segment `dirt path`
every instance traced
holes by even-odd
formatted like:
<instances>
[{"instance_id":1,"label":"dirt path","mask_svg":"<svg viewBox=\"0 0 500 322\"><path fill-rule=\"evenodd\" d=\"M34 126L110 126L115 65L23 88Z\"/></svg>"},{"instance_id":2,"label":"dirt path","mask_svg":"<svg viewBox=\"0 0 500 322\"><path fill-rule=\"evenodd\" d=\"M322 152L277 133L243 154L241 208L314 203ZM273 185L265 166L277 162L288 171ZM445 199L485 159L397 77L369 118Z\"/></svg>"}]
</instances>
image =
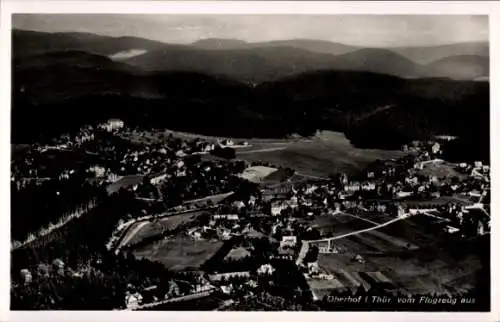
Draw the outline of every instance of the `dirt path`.
<instances>
[{"instance_id":1,"label":"dirt path","mask_svg":"<svg viewBox=\"0 0 500 322\"><path fill-rule=\"evenodd\" d=\"M289 146L282 146L280 147L276 147L259 149L255 150L243 151L237 151L237 157L238 155L247 154L257 153L266 152L270 152L283 150L287 148Z\"/></svg>"},{"instance_id":2,"label":"dirt path","mask_svg":"<svg viewBox=\"0 0 500 322\"><path fill-rule=\"evenodd\" d=\"M118 254L119 250L131 240L144 226L150 223L150 221L143 221L145 222L141 222L132 230L127 232L127 234L116 247L115 253Z\"/></svg>"},{"instance_id":3,"label":"dirt path","mask_svg":"<svg viewBox=\"0 0 500 322\"><path fill-rule=\"evenodd\" d=\"M378 229L385 226L389 225L400 220L406 219L412 216L408 214L391 220L381 224L376 225L376 226L356 231L334 237L317 240L303 241L306 242L319 242L330 241L339 239L359 234L365 232Z\"/></svg>"}]
</instances>

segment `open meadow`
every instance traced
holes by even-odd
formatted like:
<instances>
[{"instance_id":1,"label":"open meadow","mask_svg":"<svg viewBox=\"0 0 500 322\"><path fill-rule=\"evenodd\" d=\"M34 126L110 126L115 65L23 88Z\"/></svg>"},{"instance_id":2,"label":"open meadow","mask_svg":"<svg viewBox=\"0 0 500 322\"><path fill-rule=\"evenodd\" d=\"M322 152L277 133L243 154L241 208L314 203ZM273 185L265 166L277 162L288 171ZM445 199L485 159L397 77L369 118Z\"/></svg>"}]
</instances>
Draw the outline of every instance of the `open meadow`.
<instances>
[{"instance_id":1,"label":"open meadow","mask_svg":"<svg viewBox=\"0 0 500 322\"><path fill-rule=\"evenodd\" d=\"M219 249L223 243L219 241L201 240L195 240L189 237L182 235L178 235L172 238L164 239L160 241L134 249L134 255L138 258L145 258L152 261L160 262L167 268L173 270L198 270L203 263L214 255Z\"/></svg>"},{"instance_id":2,"label":"open meadow","mask_svg":"<svg viewBox=\"0 0 500 322\"><path fill-rule=\"evenodd\" d=\"M307 175L320 176L325 177L330 174L342 171L353 172L363 170L365 166L378 159L388 159L397 158L403 156L405 152L393 150L359 149L353 146L343 133L327 131L323 131L309 140L297 141L292 142L283 149L250 153L241 153L237 150L237 157L249 161L265 161L275 165L291 168Z\"/></svg>"},{"instance_id":3,"label":"open meadow","mask_svg":"<svg viewBox=\"0 0 500 322\"><path fill-rule=\"evenodd\" d=\"M237 158L251 162L268 162L274 166L280 166L293 169L305 175L324 177L341 171L352 172L363 170L365 166L378 159L385 160L401 157L406 153L396 150L363 149L355 148L342 132L322 131L309 138L303 138L296 136L288 138L249 138L235 139ZM163 132L147 133L142 136L137 136L134 140L152 142L160 142L170 136L185 139L201 139L211 142L226 138L210 136L167 130ZM248 143L247 147L241 146L242 141Z\"/></svg>"},{"instance_id":4,"label":"open meadow","mask_svg":"<svg viewBox=\"0 0 500 322\"><path fill-rule=\"evenodd\" d=\"M332 237L338 236L347 233L368 228L375 226L375 224L369 222L355 217L350 216L345 214L339 213L340 214L330 215L316 216L311 224L316 228L323 234L331 234Z\"/></svg>"}]
</instances>

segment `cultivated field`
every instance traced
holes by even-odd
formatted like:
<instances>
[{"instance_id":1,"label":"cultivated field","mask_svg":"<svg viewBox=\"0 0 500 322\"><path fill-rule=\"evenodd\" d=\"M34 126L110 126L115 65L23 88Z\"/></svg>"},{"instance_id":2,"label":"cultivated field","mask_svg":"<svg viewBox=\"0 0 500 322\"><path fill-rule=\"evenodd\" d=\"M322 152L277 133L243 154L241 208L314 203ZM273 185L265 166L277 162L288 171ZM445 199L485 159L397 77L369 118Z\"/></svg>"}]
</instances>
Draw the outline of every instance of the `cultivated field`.
<instances>
[{"instance_id":1,"label":"cultivated field","mask_svg":"<svg viewBox=\"0 0 500 322\"><path fill-rule=\"evenodd\" d=\"M207 260L214 255L223 243L219 241L195 240L186 236L179 235L174 238L163 240L134 250L134 255L139 258L144 258L162 263L166 268L174 270L197 269Z\"/></svg>"},{"instance_id":2,"label":"cultivated field","mask_svg":"<svg viewBox=\"0 0 500 322\"><path fill-rule=\"evenodd\" d=\"M261 182L261 181L274 172L278 170L275 168L263 166L254 166L246 169L244 171L241 175L241 177L252 182L257 183Z\"/></svg>"},{"instance_id":3,"label":"cultivated field","mask_svg":"<svg viewBox=\"0 0 500 322\"><path fill-rule=\"evenodd\" d=\"M363 212L359 214L356 215L361 218L380 224L387 222L395 218L393 217L395 216L388 215L390 214L375 212Z\"/></svg>"},{"instance_id":4,"label":"cultivated field","mask_svg":"<svg viewBox=\"0 0 500 322\"><path fill-rule=\"evenodd\" d=\"M477 249L478 245L459 244L444 233L433 232L433 227L438 219L422 215L418 215L374 230L353 235L332 241L332 245L341 251L337 254L319 254L318 261L320 268L325 272L333 275L335 279L327 281L316 280L308 282L317 296L327 295L332 289L354 289L362 285L366 290L377 283L382 283L390 288L396 288L403 292L418 293L454 294L464 292L474 286L477 272L481 267L480 253ZM353 260L356 255L361 255L365 262L360 262Z\"/></svg>"},{"instance_id":5,"label":"cultivated field","mask_svg":"<svg viewBox=\"0 0 500 322\"><path fill-rule=\"evenodd\" d=\"M350 216L343 214L336 214L334 215L329 215L317 216L311 224L316 228L323 234L331 233L333 237L337 236L354 231L369 228L375 226L375 224Z\"/></svg>"}]
</instances>

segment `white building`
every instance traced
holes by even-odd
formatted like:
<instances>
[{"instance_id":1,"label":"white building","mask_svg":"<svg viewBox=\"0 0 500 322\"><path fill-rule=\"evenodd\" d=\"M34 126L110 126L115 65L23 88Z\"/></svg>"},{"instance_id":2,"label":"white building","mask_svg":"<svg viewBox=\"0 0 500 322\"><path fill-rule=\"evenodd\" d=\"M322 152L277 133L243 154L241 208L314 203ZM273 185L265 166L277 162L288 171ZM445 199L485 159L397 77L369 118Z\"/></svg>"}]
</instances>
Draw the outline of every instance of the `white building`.
<instances>
[{"instance_id":1,"label":"white building","mask_svg":"<svg viewBox=\"0 0 500 322\"><path fill-rule=\"evenodd\" d=\"M306 265L308 266L308 271L310 275L317 274L320 272L318 262L310 262Z\"/></svg>"},{"instance_id":2,"label":"white building","mask_svg":"<svg viewBox=\"0 0 500 322\"><path fill-rule=\"evenodd\" d=\"M282 210L286 209L288 206L288 204L284 202L276 202L271 205L271 214L274 216L280 215Z\"/></svg>"},{"instance_id":3,"label":"white building","mask_svg":"<svg viewBox=\"0 0 500 322\"><path fill-rule=\"evenodd\" d=\"M287 247L294 247L297 243L297 237L295 236L283 236L281 241L280 243L280 247L282 248L286 246Z\"/></svg>"},{"instance_id":4,"label":"white building","mask_svg":"<svg viewBox=\"0 0 500 322\"><path fill-rule=\"evenodd\" d=\"M313 184L313 185L307 187L305 191L305 194L311 194L316 190L318 189L318 186L317 186Z\"/></svg>"},{"instance_id":5,"label":"white building","mask_svg":"<svg viewBox=\"0 0 500 322\"><path fill-rule=\"evenodd\" d=\"M440 152L440 144L436 142L436 143L433 144L431 149L432 149L433 154L436 154Z\"/></svg>"},{"instance_id":6,"label":"white building","mask_svg":"<svg viewBox=\"0 0 500 322\"><path fill-rule=\"evenodd\" d=\"M359 183L353 182L354 183L347 184L344 186L344 190L350 192L360 191L361 189L361 185Z\"/></svg>"},{"instance_id":7,"label":"white building","mask_svg":"<svg viewBox=\"0 0 500 322\"><path fill-rule=\"evenodd\" d=\"M399 198L404 198L412 195L413 193L414 192L400 191L398 193L397 191L396 197Z\"/></svg>"},{"instance_id":8,"label":"white building","mask_svg":"<svg viewBox=\"0 0 500 322\"><path fill-rule=\"evenodd\" d=\"M128 309L134 309L138 307L141 303L143 298L141 294L140 293L136 293L134 294L127 294L125 299L126 305Z\"/></svg>"},{"instance_id":9,"label":"white building","mask_svg":"<svg viewBox=\"0 0 500 322\"><path fill-rule=\"evenodd\" d=\"M219 281L219 280L232 278L239 277L248 277L250 276L250 272L248 271L242 271L238 272L232 272L216 274L210 275L210 279L215 281Z\"/></svg>"},{"instance_id":10,"label":"white building","mask_svg":"<svg viewBox=\"0 0 500 322\"><path fill-rule=\"evenodd\" d=\"M372 191L376 189L376 186L374 182L367 182L362 185L362 190L367 191Z\"/></svg>"},{"instance_id":11,"label":"white building","mask_svg":"<svg viewBox=\"0 0 500 322\"><path fill-rule=\"evenodd\" d=\"M162 182L167 178L167 174L165 173L161 174L159 174L152 177L150 181L151 181L151 184L156 185Z\"/></svg>"},{"instance_id":12,"label":"white building","mask_svg":"<svg viewBox=\"0 0 500 322\"><path fill-rule=\"evenodd\" d=\"M124 127L124 123L122 120L116 119L111 119L106 122L107 123L102 124L99 126L101 129L105 129L107 131L111 132L115 130L118 130Z\"/></svg>"},{"instance_id":13,"label":"white building","mask_svg":"<svg viewBox=\"0 0 500 322\"><path fill-rule=\"evenodd\" d=\"M213 216L212 214L212 219L215 220L219 219L234 220L239 220L239 216L236 214L214 214Z\"/></svg>"},{"instance_id":14,"label":"white building","mask_svg":"<svg viewBox=\"0 0 500 322\"><path fill-rule=\"evenodd\" d=\"M32 280L32 276L31 272L27 269L22 269L20 272L20 274L25 284L27 284L31 282Z\"/></svg>"},{"instance_id":15,"label":"white building","mask_svg":"<svg viewBox=\"0 0 500 322\"><path fill-rule=\"evenodd\" d=\"M106 169L103 167L99 166L96 166L89 168L89 171L96 174L94 175L99 178L104 176L106 172Z\"/></svg>"},{"instance_id":16,"label":"white building","mask_svg":"<svg viewBox=\"0 0 500 322\"><path fill-rule=\"evenodd\" d=\"M263 264L265 265L261 265L257 270L257 273L260 275L268 275L272 274L275 270L272 266L273 265L267 264Z\"/></svg>"}]
</instances>

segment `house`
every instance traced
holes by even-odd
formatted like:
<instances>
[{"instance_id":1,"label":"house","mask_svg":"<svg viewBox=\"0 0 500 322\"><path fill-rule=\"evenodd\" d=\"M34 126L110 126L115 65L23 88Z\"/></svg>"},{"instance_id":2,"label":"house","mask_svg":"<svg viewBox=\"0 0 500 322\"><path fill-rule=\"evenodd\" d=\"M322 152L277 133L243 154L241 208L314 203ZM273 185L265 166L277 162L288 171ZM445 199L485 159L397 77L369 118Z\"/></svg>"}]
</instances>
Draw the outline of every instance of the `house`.
<instances>
[{"instance_id":1,"label":"house","mask_svg":"<svg viewBox=\"0 0 500 322\"><path fill-rule=\"evenodd\" d=\"M176 171L175 175L178 177L182 177L187 175L185 168L184 170L181 171L181 170Z\"/></svg>"},{"instance_id":2,"label":"house","mask_svg":"<svg viewBox=\"0 0 500 322\"><path fill-rule=\"evenodd\" d=\"M354 183L347 184L344 186L344 190L348 192L352 192L359 191L361 190L361 186L360 183L356 182L352 182Z\"/></svg>"},{"instance_id":3,"label":"house","mask_svg":"<svg viewBox=\"0 0 500 322\"><path fill-rule=\"evenodd\" d=\"M252 195L252 197L251 195L248 201L248 205L253 206L255 205L257 199Z\"/></svg>"},{"instance_id":4,"label":"house","mask_svg":"<svg viewBox=\"0 0 500 322\"><path fill-rule=\"evenodd\" d=\"M410 185L417 185L418 183L418 178L414 176L412 177L405 177L405 183L409 184Z\"/></svg>"},{"instance_id":5,"label":"house","mask_svg":"<svg viewBox=\"0 0 500 322\"><path fill-rule=\"evenodd\" d=\"M215 149L215 145L207 142L197 142L196 145L202 152L209 152Z\"/></svg>"},{"instance_id":6,"label":"house","mask_svg":"<svg viewBox=\"0 0 500 322\"><path fill-rule=\"evenodd\" d=\"M220 288L223 293L228 295L231 294L231 293L233 289L232 285L223 285L221 286L220 287Z\"/></svg>"},{"instance_id":7,"label":"house","mask_svg":"<svg viewBox=\"0 0 500 322\"><path fill-rule=\"evenodd\" d=\"M122 120L116 119L110 119L105 123L99 126L100 128L105 130L109 132L111 132L115 130L118 130L124 127L124 123Z\"/></svg>"},{"instance_id":8,"label":"house","mask_svg":"<svg viewBox=\"0 0 500 322\"><path fill-rule=\"evenodd\" d=\"M294 247L297 243L297 237L295 236L283 236L281 241L280 243L280 247Z\"/></svg>"},{"instance_id":9,"label":"house","mask_svg":"<svg viewBox=\"0 0 500 322\"><path fill-rule=\"evenodd\" d=\"M88 171L95 174L96 177L99 178L104 176L106 172L106 169L104 167L98 166L96 164L96 166L89 168Z\"/></svg>"},{"instance_id":10,"label":"house","mask_svg":"<svg viewBox=\"0 0 500 322\"><path fill-rule=\"evenodd\" d=\"M341 251L338 248L334 247L333 248L326 246L322 246L318 248L320 254L321 253L327 254L328 253L337 254Z\"/></svg>"},{"instance_id":11,"label":"house","mask_svg":"<svg viewBox=\"0 0 500 322\"><path fill-rule=\"evenodd\" d=\"M396 197L399 198L404 198L412 195L413 193L414 192L400 191L396 193Z\"/></svg>"},{"instance_id":12,"label":"house","mask_svg":"<svg viewBox=\"0 0 500 322\"><path fill-rule=\"evenodd\" d=\"M169 299L171 298L180 296L180 291L179 287L175 281L171 280L168 283L168 290L164 297L165 299Z\"/></svg>"},{"instance_id":13,"label":"house","mask_svg":"<svg viewBox=\"0 0 500 322\"><path fill-rule=\"evenodd\" d=\"M214 274L210 275L209 278L214 281L219 281L223 279L227 280L228 279L238 277L248 277L250 276L250 272L248 271L240 271L238 272L231 272Z\"/></svg>"},{"instance_id":14,"label":"house","mask_svg":"<svg viewBox=\"0 0 500 322\"><path fill-rule=\"evenodd\" d=\"M468 195L472 197L479 197L477 198L481 197L482 194L478 191L477 190L473 190L473 191L468 192Z\"/></svg>"},{"instance_id":15,"label":"house","mask_svg":"<svg viewBox=\"0 0 500 322\"><path fill-rule=\"evenodd\" d=\"M444 135L439 135L435 137L436 139L446 141L452 141L458 138L456 137L458 136Z\"/></svg>"},{"instance_id":16,"label":"house","mask_svg":"<svg viewBox=\"0 0 500 322\"><path fill-rule=\"evenodd\" d=\"M22 269L20 272L21 277L25 284L27 284L31 282L32 280L32 276L31 272L27 269Z\"/></svg>"},{"instance_id":17,"label":"house","mask_svg":"<svg viewBox=\"0 0 500 322\"><path fill-rule=\"evenodd\" d=\"M176 163L176 167L180 169L181 168L185 165L183 164L185 164L183 160L178 160Z\"/></svg>"},{"instance_id":18,"label":"house","mask_svg":"<svg viewBox=\"0 0 500 322\"><path fill-rule=\"evenodd\" d=\"M248 286L252 288L257 288L258 286L258 285L257 281L253 280L250 280L246 283L244 283Z\"/></svg>"},{"instance_id":19,"label":"house","mask_svg":"<svg viewBox=\"0 0 500 322\"><path fill-rule=\"evenodd\" d=\"M311 275L318 274L320 270L319 271L319 267L318 262L309 262L307 265L308 269L308 273Z\"/></svg>"},{"instance_id":20,"label":"house","mask_svg":"<svg viewBox=\"0 0 500 322\"><path fill-rule=\"evenodd\" d=\"M58 269L64 269L65 265L63 261L60 259L55 259L52 263L55 268Z\"/></svg>"},{"instance_id":21,"label":"house","mask_svg":"<svg viewBox=\"0 0 500 322\"><path fill-rule=\"evenodd\" d=\"M440 152L440 144L436 142L436 143L433 144L431 149L433 154L436 154Z\"/></svg>"},{"instance_id":22,"label":"house","mask_svg":"<svg viewBox=\"0 0 500 322\"><path fill-rule=\"evenodd\" d=\"M190 236L195 239L201 239L201 232L199 227L196 227L189 229L187 233Z\"/></svg>"},{"instance_id":23,"label":"house","mask_svg":"<svg viewBox=\"0 0 500 322\"><path fill-rule=\"evenodd\" d=\"M365 263L365 261L363 257L361 255L357 254L356 254L353 259L353 260L358 262L359 263Z\"/></svg>"},{"instance_id":24,"label":"house","mask_svg":"<svg viewBox=\"0 0 500 322\"><path fill-rule=\"evenodd\" d=\"M268 275L272 274L275 270L272 266L273 265L267 264L263 264L257 269L257 273L260 275Z\"/></svg>"},{"instance_id":25,"label":"house","mask_svg":"<svg viewBox=\"0 0 500 322\"><path fill-rule=\"evenodd\" d=\"M286 202L280 201L276 201L278 202L273 202L271 205L271 214L274 216L280 215L282 210L288 208L288 204Z\"/></svg>"},{"instance_id":26,"label":"house","mask_svg":"<svg viewBox=\"0 0 500 322\"><path fill-rule=\"evenodd\" d=\"M233 206L237 208L239 210L243 208L245 208L245 203L242 201L234 201L233 204Z\"/></svg>"},{"instance_id":27,"label":"house","mask_svg":"<svg viewBox=\"0 0 500 322\"><path fill-rule=\"evenodd\" d=\"M333 280L334 276L331 274L327 274L321 273L315 278L323 280Z\"/></svg>"},{"instance_id":28,"label":"house","mask_svg":"<svg viewBox=\"0 0 500 322\"><path fill-rule=\"evenodd\" d=\"M231 231L229 229L223 228L224 229L219 229L217 232L220 239L225 240L229 240L231 237Z\"/></svg>"},{"instance_id":29,"label":"house","mask_svg":"<svg viewBox=\"0 0 500 322\"><path fill-rule=\"evenodd\" d=\"M313 185L307 187L305 191L305 194L309 195L310 194L311 194L316 190L318 189L318 186L317 186L313 184Z\"/></svg>"},{"instance_id":30,"label":"house","mask_svg":"<svg viewBox=\"0 0 500 322\"><path fill-rule=\"evenodd\" d=\"M164 181L167 177L167 173L158 173L160 174L153 175L150 180L151 184L155 185L159 184Z\"/></svg>"},{"instance_id":31,"label":"house","mask_svg":"<svg viewBox=\"0 0 500 322\"><path fill-rule=\"evenodd\" d=\"M182 149L180 149L176 152L176 156L179 157L183 157L187 155Z\"/></svg>"},{"instance_id":32,"label":"house","mask_svg":"<svg viewBox=\"0 0 500 322\"><path fill-rule=\"evenodd\" d=\"M218 142L221 147L229 147L234 145L234 144L233 140L229 139L225 139L223 140L219 140Z\"/></svg>"},{"instance_id":33,"label":"house","mask_svg":"<svg viewBox=\"0 0 500 322\"><path fill-rule=\"evenodd\" d=\"M446 226L446 231L451 234L455 233L459 231L460 231L460 229L450 226Z\"/></svg>"},{"instance_id":34,"label":"house","mask_svg":"<svg viewBox=\"0 0 500 322\"><path fill-rule=\"evenodd\" d=\"M113 183L119 180L121 177L114 173L110 173L107 178L107 181L111 182L112 183Z\"/></svg>"},{"instance_id":35,"label":"house","mask_svg":"<svg viewBox=\"0 0 500 322\"><path fill-rule=\"evenodd\" d=\"M376 186L374 182L365 182L362 186L362 190L367 191L372 191L376 189Z\"/></svg>"},{"instance_id":36,"label":"house","mask_svg":"<svg viewBox=\"0 0 500 322\"><path fill-rule=\"evenodd\" d=\"M141 303L143 298L141 294L139 293L130 294L128 291L127 294L125 298L126 305L128 309L134 309L140 306Z\"/></svg>"},{"instance_id":37,"label":"house","mask_svg":"<svg viewBox=\"0 0 500 322\"><path fill-rule=\"evenodd\" d=\"M236 214L215 214L211 216L212 220L224 219L227 220L239 220L239 216Z\"/></svg>"}]
</instances>

